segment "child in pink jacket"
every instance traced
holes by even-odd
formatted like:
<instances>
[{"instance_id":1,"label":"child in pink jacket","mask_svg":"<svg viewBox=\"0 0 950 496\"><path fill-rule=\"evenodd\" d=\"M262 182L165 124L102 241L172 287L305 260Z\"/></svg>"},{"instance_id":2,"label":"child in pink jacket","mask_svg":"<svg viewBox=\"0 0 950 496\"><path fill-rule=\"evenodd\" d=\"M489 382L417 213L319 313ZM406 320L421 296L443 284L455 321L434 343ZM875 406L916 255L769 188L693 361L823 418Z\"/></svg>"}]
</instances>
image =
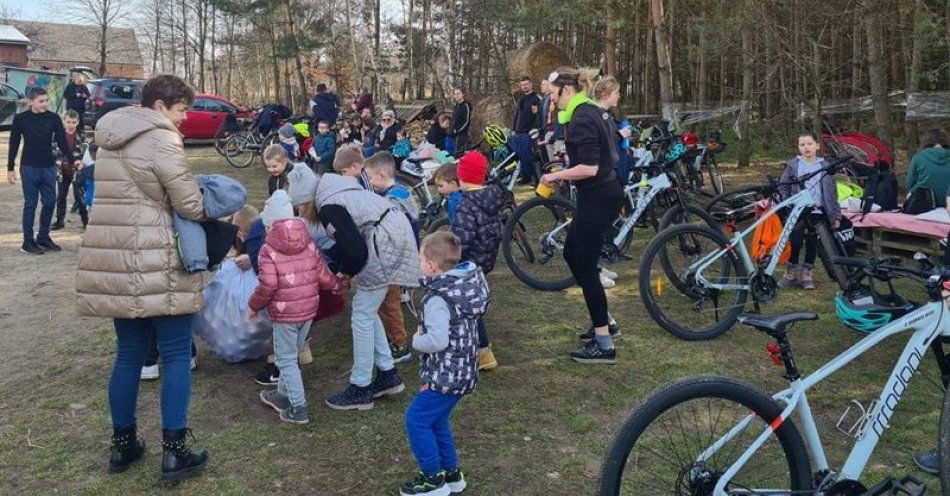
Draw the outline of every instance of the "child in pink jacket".
<instances>
[{"instance_id":1,"label":"child in pink jacket","mask_svg":"<svg viewBox=\"0 0 950 496\"><path fill-rule=\"evenodd\" d=\"M249 300L249 318L253 318L266 307L273 325L275 355L280 374L277 388L260 392L261 400L279 412L281 420L301 424L309 422L309 412L298 362L298 353L302 348L319 305L319 290L338 291L341 282L330 271L309 235L306 224L301 218L294 218L290 199L285 190L277 190L267 201L261 216L267 231L266 240L259 254L259 284Z\"/></svg>"}]
</instances>

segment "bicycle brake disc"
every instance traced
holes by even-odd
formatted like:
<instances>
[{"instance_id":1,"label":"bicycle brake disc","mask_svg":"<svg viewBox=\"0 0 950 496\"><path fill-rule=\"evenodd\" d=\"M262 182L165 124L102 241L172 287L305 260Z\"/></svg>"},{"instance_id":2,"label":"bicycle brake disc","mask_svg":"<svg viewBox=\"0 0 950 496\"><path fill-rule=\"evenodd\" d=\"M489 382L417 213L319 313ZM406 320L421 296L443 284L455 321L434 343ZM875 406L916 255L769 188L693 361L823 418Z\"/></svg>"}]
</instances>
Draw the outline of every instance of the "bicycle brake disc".
<instances>
[{"instance_id":1,"label":"bicycle brake disc","mask_svg":"<svg viewBox=\"0 0 950 496\"><path fill-rule=\"evenodd\" d=\"M775 278L770 275L758 271L753 274L750 280L750 284L751 292L755 301L762 303L766 303L770 302L776 298L778 294L778 287Z\"/></svg>"}]
</instances>

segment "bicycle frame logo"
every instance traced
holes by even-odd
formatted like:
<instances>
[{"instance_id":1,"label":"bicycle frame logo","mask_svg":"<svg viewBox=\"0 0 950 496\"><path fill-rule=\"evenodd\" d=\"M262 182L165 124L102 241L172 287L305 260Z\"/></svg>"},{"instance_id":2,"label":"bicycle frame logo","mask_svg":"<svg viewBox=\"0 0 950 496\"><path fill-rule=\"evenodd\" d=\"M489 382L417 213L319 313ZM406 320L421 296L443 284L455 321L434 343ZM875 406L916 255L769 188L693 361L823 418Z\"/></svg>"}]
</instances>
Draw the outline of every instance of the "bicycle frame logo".
<instances>
[{"instance_id":1,"label":"bicycle frame logo","mask_svg":"<svg viewBox=\"0 0 950 496\"><path fill-rule=\"evenodd\" d=\"M661 192L670 188L672 184L669 179L666 173L661 174L646 181L645 185L641 182L626 187L625 192L627 196L635 205L634 211L624 222L614 239L614 244L620 246L630 230L646 209L654 197ZM632 198L635 190L636 198Z\"/></svg>"},{"instance_id":2,"label":"bicycle frame logo","mask_svg":"<svg viewBox=\"0 0 950 496\"><path fill-rule=\"evenodd\" d=\"M903 395L906 391L910 381L917 371L927 350L935 336L939 331L939 325L932 334L918 345L914 346L909 352L902 365L896 365L890 383L890 389L885 389L879 404L878 411L871 426L878 438L888 428L890 419L894 413ZM916 317L907 323L907 327L912 327L919 322L925 321L933 315L935 311L931 310Z\"/></svg>"}]
</instances>

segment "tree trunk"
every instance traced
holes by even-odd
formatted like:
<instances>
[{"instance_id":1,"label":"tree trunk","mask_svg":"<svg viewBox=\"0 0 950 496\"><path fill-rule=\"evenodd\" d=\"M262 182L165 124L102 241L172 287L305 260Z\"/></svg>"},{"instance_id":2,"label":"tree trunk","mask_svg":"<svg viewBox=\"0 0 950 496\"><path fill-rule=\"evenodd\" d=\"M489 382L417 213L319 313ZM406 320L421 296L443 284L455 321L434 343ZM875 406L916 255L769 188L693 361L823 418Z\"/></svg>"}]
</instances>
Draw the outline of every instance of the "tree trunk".
<instances>
[{"instance_id":1,"label":"tree trunk","mask_svg":"<svg viewBox=\"0 0 950 496\"><path fill-rule=\"evenodd\" d=\"M887 75L883 53L880 14L871 11L865 18L865 26L867 33L868 70L874 107L874 118L876 134L881 141L890 146L890 112L887 94Z\"/></svg>"},{"instance_id":2,"label":"tree trunk","mask_svg":"<svg viewBox=\"0 0 950 496\"><path fill-rule=\"evenodd\" d=\"M276 34L273 29L269 34L269 39L271 46L271 62L274 80L273 79L274 87L274 96L276 100L281 101L281 88L280 84L281 80L280 73L280 69L278 61L278 55L276 39Z\"/></svg>"},{"instance_id":3,"label":"tree trunk","mask_svg":"<svg viewBox=\"0 0 950 496\"><path fill-rule=\"evenodd\" d=\"M298 40L298 34L294 18L294 13L293 0L285 0L285 4L286 18L290 33L291 39L291 47L293 54L297 79L302 105L297 108L298 112L306 112L306 103L308 99L306 82L301 59L300 47Z\"/></svg>"},{"instance_id":4,"label":"tree trunk","mask_svg":"<svg viewBox=\"0 0 950 496\"><path fill-rule=\"evenodd\" d=\"M99 73L101 77L106 77L107 49L107 32L108 28L107 13L103 13L102 23L100 26L100 35L99 44L100 56Z\"/></svg>"},{"instance_id":5,"label":"tree trunk","mask_svg":"<svg viewBox=\"0 0 950 496\"><path fill-rule=\"evenodd\" d=\"M861 84L862 72L861 68L864 62L864 55L862 39L863 39L862 27L860 22L853 23L852 42L852 52L851 63L852 67L851 86L851 99L861 98L862 85ZM852 123L852 127L857 128L859 116L857 112L853 112L851 117Z\"/></svg>"},{"instance_id":6,"label":"tree trunk","mask_svg":"<svg viewBox=\"0 0 950 496\"><path fill-rule=\"evenodd\" d=\"M182 24L181 28L182 38L182 51L184 74L186 80L193 80L190 61L188 44L189 39L188 30L188 13L187 0L181 0L181 4Z\"/></svg>"},{"instance_id":7,"label":"tree trunk","mask_svg":"<svg viewBox=\"0 0 950 496\"><path fill-rule=\"evenodd\" d=\"M664 117L669 118L666 106L672 102L672 74L670 48L667 42L668 38L666 22L664 18L663 0L651 0L651 11L656 45L660 95L660 103L659 110Z\"/></svg>"},{"instance_id":8,"label":"tree trunk","mask_svg":"<svg viewBox=\"0 0 950 496\"><path fill-rule=\"evenodd\" d=\"M910 56L904 59L910 61L910 66L905 70L906 80L905 84L906 93L916 92L919 88L919 81L922 63L923 39L922 33L917 33L917 27L926 8L924 0L915 0L908 17L908 24L910 40L905 39L905 46L910 50ZM908 152L917 148L917 138L918 130L915 122L905 118L904 126L905 144Z\"/></svg>"},{"instance_id":9,"label":"tree trunk","mask_svg":"<svg viewBox=\"0 0 950 496\"><path fill-rule=\"evenodd\" d=\"M617 77L616 54L617 46L615 20L609 17L606 21L604 44L604 52L605 74ZM608 2L608 8L610 12L621 12L621 10L616 8L615 2Z\"/></svg>"},{"instance_id":10,"label":"tree trunk","mask_svg":"<svg viewBox=\"0 0 950 496\"><path fill-rule=\"evenodd\" d=\"M751 18L755 0L744 0L744 5L741 32L742 86L742 103L751 107L752 97L753 62L752 29L753 18ZM749 133L748 118L740 121L740 138L738 156L738 168L744 168L749 166L751 153L751 137Z\"/></svg>"}]
</instances>

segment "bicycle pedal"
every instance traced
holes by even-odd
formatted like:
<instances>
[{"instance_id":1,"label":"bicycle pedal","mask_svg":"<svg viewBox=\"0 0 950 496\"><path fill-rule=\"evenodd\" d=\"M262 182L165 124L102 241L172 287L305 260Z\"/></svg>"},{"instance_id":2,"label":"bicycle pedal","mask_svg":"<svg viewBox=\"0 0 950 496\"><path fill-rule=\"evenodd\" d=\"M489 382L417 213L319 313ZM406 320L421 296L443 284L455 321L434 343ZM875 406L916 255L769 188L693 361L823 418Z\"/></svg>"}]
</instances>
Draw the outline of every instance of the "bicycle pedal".
<instances>
[{"instance_id":1,"label":"bicycle pedal","mask_svg":"<svg viewBox=\"0 0 950 496\"><path fill-rule=\"evenodd\" d=\"M913 476L908 475L898 481L891 476L866 491L860 496L925 496L927 489L927 484Z\"/></svg>"}]
</instances>

